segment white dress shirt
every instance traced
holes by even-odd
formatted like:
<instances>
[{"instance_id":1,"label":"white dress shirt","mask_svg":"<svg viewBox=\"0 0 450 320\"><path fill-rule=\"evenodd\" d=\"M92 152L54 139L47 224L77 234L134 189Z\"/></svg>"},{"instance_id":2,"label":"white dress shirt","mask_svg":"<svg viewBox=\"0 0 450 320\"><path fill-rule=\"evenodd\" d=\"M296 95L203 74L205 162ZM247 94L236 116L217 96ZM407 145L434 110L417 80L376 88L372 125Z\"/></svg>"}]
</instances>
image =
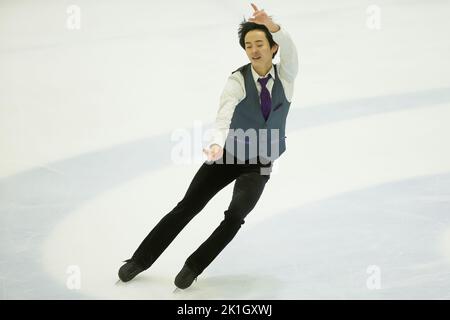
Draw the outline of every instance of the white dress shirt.
<instances>
[{"instance_id":1,"label":"white dress shirt","mask_svg":"<svg viewBox=\"0 0 450 320\"><path fill-rule=\"evenodd\" d=\"M226 140L234 111L237 105L246 97L244 77L240 72L236 72L230 75L220 98L220 106L217 114L212 137L207 147L217 144L223 148ZM271 95L275 77L279 76L281 82L287 99L290 103L292 100L295 78L298 72L298 57L296 48L288 33L281 27L277 32L271 33L274 41L279 45L280 61L277 65L277 76L273 64L266 77L270 72L271 76L266 86ZM259 96L261 91L261 84L257 81L260 77L251 65L253 77Z\"/></svg>"}]
</instances>

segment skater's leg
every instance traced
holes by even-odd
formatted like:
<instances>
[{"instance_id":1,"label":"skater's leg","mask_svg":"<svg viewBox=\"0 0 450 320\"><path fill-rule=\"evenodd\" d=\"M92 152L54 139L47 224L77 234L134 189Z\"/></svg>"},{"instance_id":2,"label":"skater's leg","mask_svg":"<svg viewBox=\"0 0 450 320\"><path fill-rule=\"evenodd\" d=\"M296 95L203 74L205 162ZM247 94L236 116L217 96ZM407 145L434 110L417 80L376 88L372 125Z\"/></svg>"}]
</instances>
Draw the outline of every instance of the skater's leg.
<instances>
[{"instance_id":1,"label":"skater's leg","mask_svg":"<svg viewBox=\"0 0 450 320\"><path fill-rule=\"evenodd\" d=\"M270 177L269 175L261 175L258 170L243 173L237 178L234 186L232 200L228 208L225 212L225 218L206 241L202 243L200 247L186 260L186 264L199 275L203 271L227 245L234 237L242 225L247 214L254 208L262 193L266 183Z\"/></svg>"},{"instance_id":2,"label":"skater's leg","mask_svg":"<svg viewBox=\"0 0 450 320\"><path fill-rule=\"evenodd\" d=\"M192 180L184 197L169 213L165 215L147 236L140 245L134 254L131 260L135 261L146 269L150 267L180 232L195 215L200 212L214 195L234 180L238 174L233 165L227 165L214 163L210 164L204 162Z\"/></svg>"}]
</instances>

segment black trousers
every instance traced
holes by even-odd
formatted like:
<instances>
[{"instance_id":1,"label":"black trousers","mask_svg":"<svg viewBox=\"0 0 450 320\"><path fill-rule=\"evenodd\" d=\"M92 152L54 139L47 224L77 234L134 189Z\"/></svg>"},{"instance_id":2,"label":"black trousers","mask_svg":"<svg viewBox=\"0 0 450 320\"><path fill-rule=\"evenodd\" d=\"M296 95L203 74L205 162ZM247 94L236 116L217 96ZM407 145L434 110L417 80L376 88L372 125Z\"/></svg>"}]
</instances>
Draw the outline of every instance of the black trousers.
<instances>
[{"instance_id":1,"label":"black trousers","mask_svg":"<svg viewBox=\"0 0 450 320\"><path fill-rule=\"evenodd\" d=\"M266 183L270 178L270 174L274 161L268 163L257 158L257 163L249 163L249 159L244 163L237 163L237 159L225 152L222 158L214 162L205 161L198 170L189 186L187 191L183 198L169 213L165 215L147 236L136 250L131 259L146 269L150 267L181 231L205 206L216 193L235 180L232 198L228 208L224 213L224 219L208 238L202 243L198 249L189 256L185 263L198 274L202 273L207 266L212 262L234 237L241 227L247 214L254 208L262 193ZM231 158L234 163L229 164Z\"/></svg>"}]
</instances>

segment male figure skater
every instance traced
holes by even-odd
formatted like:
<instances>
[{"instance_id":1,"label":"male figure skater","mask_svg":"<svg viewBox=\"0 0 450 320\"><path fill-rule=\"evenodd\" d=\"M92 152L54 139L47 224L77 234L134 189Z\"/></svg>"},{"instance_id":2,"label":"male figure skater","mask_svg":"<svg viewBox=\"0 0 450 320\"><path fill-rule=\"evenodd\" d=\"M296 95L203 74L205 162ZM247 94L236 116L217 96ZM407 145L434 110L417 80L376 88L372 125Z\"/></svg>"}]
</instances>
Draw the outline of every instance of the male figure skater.
<instances>
[{"instance_id":1,"label":"male figure skater","mask_svg":"<svg viewBox=\"0 0 450 320\"><path fill-rule=\"evenodd\" d=\"M193 217L200 212L216 193L235 180L231 203L225 213L225 218L215 230L185 262L174 282L179 289L187 289L193 282L230 242L244 223L244 219L257 203L270 176L273 161L285 151L285 123L292 98L294 81L298 71L298 61L296 48L287 32L277 24L262 10L251 4L254 10L253 17L241 24L238 32L240 44L245 50L250 62L232 73L227 82L221 97L212 140L204 151L208 158L195 175L184 197L171 212L164 216L143 241L132 256L119 270L119 278L125 282L129 281L141 272L149 268ZM252 140L241 139L234 134L237 130L253 131L258 134L251 136ZM280 63L275 65L271 62L281 47ZM256 145L258 150L256 157L252 151Z\"/></svg>"}]
</instances>

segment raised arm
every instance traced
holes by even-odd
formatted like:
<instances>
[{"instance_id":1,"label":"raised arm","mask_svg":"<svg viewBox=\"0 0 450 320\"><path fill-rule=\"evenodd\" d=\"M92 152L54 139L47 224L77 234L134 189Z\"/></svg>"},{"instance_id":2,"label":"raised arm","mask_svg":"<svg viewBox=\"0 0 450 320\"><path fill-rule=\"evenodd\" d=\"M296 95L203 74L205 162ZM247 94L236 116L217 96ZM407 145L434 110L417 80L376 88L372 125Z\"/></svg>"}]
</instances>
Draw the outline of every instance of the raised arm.
<instances>
[{"instance_id":1,"label":"raised arm","mask_svg":"<svg viewBox=\"0 0 450 320\"><path fill-rule=\"evenodd\" d=\"M296 47L289 34L271 19L263 9L259 10L256 5L252 3L252 6L254 10L253 17L248 19L248 21L264 25L269 29L275 42L280 46L280 77L288 82L293 82L298 73L298 56Z\"/></svg>"}]
</instances>

